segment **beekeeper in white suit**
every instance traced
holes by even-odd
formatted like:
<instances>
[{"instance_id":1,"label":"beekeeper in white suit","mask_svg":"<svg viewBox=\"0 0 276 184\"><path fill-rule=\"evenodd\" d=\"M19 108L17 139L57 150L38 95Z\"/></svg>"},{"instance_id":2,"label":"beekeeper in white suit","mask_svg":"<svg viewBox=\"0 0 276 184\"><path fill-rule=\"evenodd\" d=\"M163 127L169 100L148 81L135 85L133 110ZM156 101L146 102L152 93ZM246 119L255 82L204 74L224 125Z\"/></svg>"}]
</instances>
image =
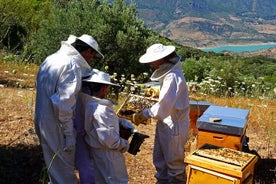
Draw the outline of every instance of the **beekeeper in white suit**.
<instances>
[{"instance_id":1,"label":"beekeeper in white suit","mask_svg":"<svg viewBox=\"0 0 276 184\"><path fill-rule=\"evenodd\" d=\"M82 80L87 83L83 86L88 86L91 90L90 98L81 97L86 100L85 111L85 122L84 126L86 133L86 141L91 149L90 153L94 163L94 170L95 184L128 184L128 175L126 167L125 160L123 153L127 151L129 147L128 136L123 135L120 131L120 127L129 128L130 133L134 131L133 125L125 119L118 117L114 109L114 103L106 98L109 90L109 85L118 86L111 82L109 74L97 70L90 78Z\"/></svg>"},{"instance_id":2,"label":"beekeeper in white suit","mask_svg":"<svg viewBox=\"0 0 276 184\"><path fill-rule=\"evenodd\" d=\"M154 143L153 158L153 162L157 171L155 175L158 184L185 183L186 179L185 170L184 157L185 153L184 146L188 139L189 129L189 101L188 90L184 76L181 67L181 58L176 54L174 46L166 46L162 44L154 44L148 48L145 54L140 57L139 62L142 63L149 63L155 70L150 79L154 81L159 81L161 85L158 102L150 108L134 114L133 117L133 121L136 125L149 123L148 119L150 118L157 119L156 131Z\"/></svg>"},{"instance_id":3,"label":"beekeeper in white suit","mask_svg":"<svg viewBox=\"0 0 276 184\"><path fill-rule=\"evenodd\" d=\"M35 118L34 120L37 136L38 134L51 184L77 184L77 179L74 173L75 165L75 142L76 144L75 131L73 125L74 114L77 94L80 90L82 81L82 77L87 75L91 72L91 68L87 62L91 62L96 54L103 56L99 50L98 44L94 38L85 34L79 37L71 36L70 35L67 41L61 41L61 47L58 51L47 57L40 67L37 76L36 83L37 97L36 95Z\"/></svg>"}]
</instances>

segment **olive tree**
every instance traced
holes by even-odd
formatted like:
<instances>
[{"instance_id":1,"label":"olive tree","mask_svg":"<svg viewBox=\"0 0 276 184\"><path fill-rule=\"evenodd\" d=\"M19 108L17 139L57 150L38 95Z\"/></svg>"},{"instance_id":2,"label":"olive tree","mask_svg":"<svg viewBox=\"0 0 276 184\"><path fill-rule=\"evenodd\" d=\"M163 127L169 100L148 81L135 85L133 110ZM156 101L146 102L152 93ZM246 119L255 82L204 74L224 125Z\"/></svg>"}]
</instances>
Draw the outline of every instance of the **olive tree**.
<instances>
[{"instance_id":1,"label":"olive tree","mask_svg":"<svg viewBox=\"0 0 276 184\"><path fill-rule=\"evenodd\" d=\"M108 69L109 74L115 72L119 74L124 74L130 76L131 74L138 75L143 72L148 70L148 67L139 63L138 60L141 54L145 52L146 48L149 44L149 38L154 34L149 29L145 28L142 20L138 19L136 8L133 4L128 5L122 0L116 0L111 3L107 1L100 2L96 0L80 0L76 1L53 1L50 18L41 21L39 29L31 35L31 40L26 53L32 54L34 60L35 60L39 63L48 55L57 50L60 46L60 41L65 40L71 34L78 36L82 34L90 34L99 42L100 49L105 56L104 60L96 62L93 66L99 69Z\"/></svg>"},{"instance_id":2,"label":"olive tree","mask_svg":"<svg viewBox=\"0 0 276 184\"><path fill-rule=\"evenodd\" d=\"M47 14L49 6L49 2L47 0L43 1L35 0L0 0L0 49L4 49L8 51L20 54L24 46L27 42L29 38L29 34L32 32L35 32L41 19L47 19Z\"/></svg>"}]
</instances>

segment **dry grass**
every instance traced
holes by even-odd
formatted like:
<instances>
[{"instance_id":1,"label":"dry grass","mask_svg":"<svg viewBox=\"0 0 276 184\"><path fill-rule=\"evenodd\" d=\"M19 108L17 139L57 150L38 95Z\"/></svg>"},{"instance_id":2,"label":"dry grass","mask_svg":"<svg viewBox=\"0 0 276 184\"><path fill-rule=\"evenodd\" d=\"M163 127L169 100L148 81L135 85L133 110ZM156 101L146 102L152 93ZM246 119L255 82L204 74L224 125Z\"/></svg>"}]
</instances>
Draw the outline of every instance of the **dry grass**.
<instances>
[{"instance_id":1,"label":"dry grass","mask_svg":"<svg viewBox=\"0 0 276 184\"><path fill-rule=\"evenodd\" d=\"M21 63L15 62L1 62L0 60L0 84L6 86L10 86L24 88L30 88L34 87L35 75L37 72L38 68L36 65L32 64Z\"/></svg>"},{"instance_id":2,"label":"dry grass","mask_svg":"<svg viewBox=\"0 0 276 184\"><path fill-rule=\"evenodd\" d=\"M43 172L43 161L41 151L34 132L33 121L34 101L35 97L34 82L35 75L37 68L27 70L31 73L25 75L21 66L14 65L7 67L0 66L0 80L2 84L0 88L0 133L1 137L0 144L0 183L43 183L44 177ZM248 120L247 136L250 138L249 145L250 149L255 151L262 157L262 162L256 169L256 176L255 183L271 183L276 182L276 118L276 101L269 101L256 99L238 98L224 98L208 97L200 100L206 100L216 105L229 107L249 109L250 113ZM151 137L146 139L141 148L141 151L135 156L125 153L126 161L130 180L129 184L148 184L155 183L154 175L155 171L152 161L152 156L153 142L155 130L155 122L148 126L143 125L136 127L139 132L149 135ZM4 82L10 78L15 81L19 78L24 80L29 88L14 88L13 83ZM20 67L18 70L23 72L17 72L16 75L11 73L15 66ZM13 86L11 89L5 86Z\"/></svg>"}]
</instances>

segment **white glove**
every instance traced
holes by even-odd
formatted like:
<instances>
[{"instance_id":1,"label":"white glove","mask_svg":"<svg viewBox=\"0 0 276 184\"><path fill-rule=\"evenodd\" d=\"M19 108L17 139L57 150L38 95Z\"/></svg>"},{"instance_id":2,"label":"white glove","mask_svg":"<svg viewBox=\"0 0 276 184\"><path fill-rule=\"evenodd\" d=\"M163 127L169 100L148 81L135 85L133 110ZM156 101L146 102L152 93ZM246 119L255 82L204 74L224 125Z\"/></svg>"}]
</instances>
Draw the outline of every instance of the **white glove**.
<instances>
[{"instance_id":1,"label":"white glove","mask_svg":"<svg viewBox=\"0 0 276 184\"><path fill-rule=\"evenodd\" d=\"M149 118L146 117L143 113L143 111L139 111L141 112L137 112L132 115L132 121L135 125L139 126L137 125L142 124L147 125L151 123L149 122L151 122Z\"/></svg>"},{"instance_id":2,"label":"white glove","mask_svg":"<svg viewBox=\"0 0 276 184\"><path fill-rule=\"evenodd\" d=\"M74 150L75 149L76 139L74 135L68 135L66 136L65 137L65 145L63 151L70 152Z\"/></svg>"}]
</instances>

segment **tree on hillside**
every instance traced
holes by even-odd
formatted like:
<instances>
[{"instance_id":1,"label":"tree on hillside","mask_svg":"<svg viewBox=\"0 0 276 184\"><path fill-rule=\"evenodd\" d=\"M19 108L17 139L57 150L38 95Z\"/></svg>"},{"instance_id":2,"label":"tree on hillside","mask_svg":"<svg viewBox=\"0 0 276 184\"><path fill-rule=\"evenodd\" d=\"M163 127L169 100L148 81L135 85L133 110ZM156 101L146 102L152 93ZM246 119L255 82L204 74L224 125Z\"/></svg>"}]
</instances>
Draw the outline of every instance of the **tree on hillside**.
<instances>
[{"instance_id":1,"label":"tree on hillside","mask_svg":"<svg viewBox=\"0 0 276 184\"><path fill-rule=\"evenodd\" d=\"M102 50L107 55L105 62L109 67L109 71L127 75L133 74L137 75L143 72L145 69L144 65L139 64L138 60L140 56L145 50L148 44L148 39L152 36L152 32L144 27L143 22L137 18L137 14L136 9L134 5L127 6L125 1L119 0L115 0L111 6L108 1L104 1L102 5L98 10L98 15L102 17L102 22L97 22L97 29L95 34L98 34L98 39L101 44Z\"/></svg>"},{"instance_id":2,"label":"tree on hillside","mask_svg":"<svg viewBox=\"0 0 276 184\"><path fill-rule=\"evenodd\" d=\"M182 67L184 71L186 80L189 81L197 82L201 82L209 73L211 69L209 62L209 60L205 58L201 58L198 60L197 60L193 58L188 58L183 62L182 63Z\"/></svg>"},{"instance_id":3,"label":"tree on hillside","mask_svg":"<svg viewBox=\"0 0 276 184\"><path fill-rule=\"evenodd\" d=\"M109 68L108 72L129 75L133 74L137 75L146 70L146 67L138 62L139 57L145 50L148 45L148 39L152 36L152 32L144 27L143 22L137 18L137 13L134 5L127 6L124 0L116 0L111 4L107 1L100 3L96 0L81 0L77 1L54 1L54 5L51 10L51 17L42 21L37 32L33 33L31 36L31 42L26 53L33 54L33 59L39 63L47 56L59 48L61 40L66 40L69 34L79 36L83 34L89 34L96 38L99 43L100 49L105 56L104 60L96 63L95 67L100 69Z\"/></svg>"},{"instance_id":4,"label":"tree on hillside","mask_svg":"<svg viewBox=\"0 0 276 184\"><path fill-rule=\"evenodd\" d=\"M17 53L21 53L23 47L27 42L29 37L29 33L35 32L41 19L47 19L47 14L49 7L48 1L30 0L0 0L0 49L4 49L11 52Z\"/></svg>"}]
</instances>

